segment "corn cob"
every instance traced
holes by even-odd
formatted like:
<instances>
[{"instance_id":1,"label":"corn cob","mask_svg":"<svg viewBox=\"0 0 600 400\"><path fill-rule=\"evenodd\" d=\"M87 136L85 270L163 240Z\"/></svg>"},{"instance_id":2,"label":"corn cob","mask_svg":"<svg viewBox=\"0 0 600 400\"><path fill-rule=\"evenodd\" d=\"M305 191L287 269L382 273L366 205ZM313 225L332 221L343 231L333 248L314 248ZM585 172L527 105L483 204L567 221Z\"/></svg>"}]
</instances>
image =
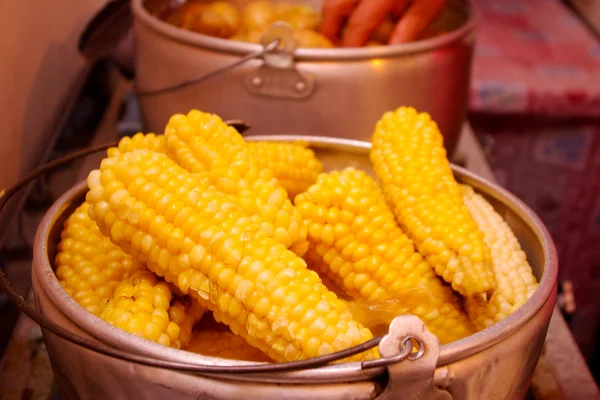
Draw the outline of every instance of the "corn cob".
<instances>
[{"instance_id":1,"label":"corn cob","mask_svg":"<svg viewBox=\"0 0 600 400\"><path fill-rule=\"evenodd\" d=\"M333 172L320 175L315 185L296 197L296 204L308 226L309 249L307 255L309 264L336 283L354 300L364 300L374 307L388 308L389 323L397 315L411 313L421 318L431 332L438 336L442 343L448 343L475 332L467 316L461 310L451 289L443 285L432 268L415 250L412 242L397 225L393 213L389 210L382 192L375 180L362 171L350 167L340 172Z\"/></svg>"},{"instance_id":2,"label":"corn cob","mask_svg":"<svg viewBox=\"0 0 600 400\"><path fill-rule=\"evenodd\" d=\"M321 355L353 346L371 338L371 332L357 323L341 301L323 286L317 274L307 269L304 261L260 229L258 224L244 214L228 197L210 189L209 185L199 186L193 175L181 168L163 154L144 151L138 151L103 160L101 168L89 174L87 200L90 204L89 215L106 235L130 255L146 263L151 270L174 284L185 294L189 294L212 311L217 321L225 323L235 333L277 361L301 359ZM370 351L354 357L360 359L374 357L376 352Z\"/></svg>"},{"instance_id":3,"label":"corn cob","mask_svg":"<svg viewBox=\"0 0 600 400\"><path fill-rule=\"evenodd\" d=\"M60 284L70 296L91 313L98 316L119 282L127 278L136 271L145 269L145 266L127 255L102 234L96 225L88 216L88 203L83 203L69 217L65 222L58 248L58 253L55 259L55 272Z\"/></svg>"},{"instance_id":4,"label":"corn cob","mask_svg":"<svg viewBox=\"0 0 600 400\"><path fill-rule=\"evenodd\" d=\"M248 142L247 146L252 156L256 161L261 169L268 168L273 174L279 183L287 192L291 200L298 194L304 191L315 182L318 174L322 172L323 168L321 163L311 149L307 148L305 144L297 143L257 142Z\"/></svg>"},{"instance_id":5,"label":"corn cob","mask_svg":"<svg viewBox=\"0 0 600 400\"><path fill-rule=\"evenodd\" d=\"M418 113L412 108L401 107L394 112L387 112L376 125L371 153L371 159L378 177L382 181L384 193L401 228L407 232L416 244L418 250L435 269L437 273L457 291L465 296L484 302L488 300L495 287L489 250L485 244L481 233L464 205L460 190L454 178L443 145L443 138L437 126L427 113Z\"/></svg>"},{"instance_id":6,"label":"corn cob","mask_svg":"<svg viewBox=\"0 0 600 400\"><path fill-rule=\"evenodd\" d=\"M207 310L196 301L187 297L183 298L175 298L171 303L169 310L169 319L180 327L180 333L179 338L180 344L180 348L184 348L188 346L192 338L192 332L195 325L200 320ZM174 286L168 285L172 288Z\"/></svg>"},{"instance_id":7,"label":"corn cob","mask_svg":"<svg viewBox=\"0 0 600 400\"><path fill-rule=\"evenodd\" d=\"M251 346L242 337L234 335L231 331L205 330L201 329L193 332L191 341L189 345L185 350L195 353L207 356L238 360L261 362L267 362L271 361L268 357L259 350Z\"/></svg>"},{"instance_id":8,"label":"corn cob","mask_svg":"<svg viewBox=\"0 0 600 400\"><path fill-rule=\"evenodd\" d=\"M537 281L516 237L505 221L483 197L475 192L470 186L460 184L465 204L482 232L486 243L489 247L491 252L493 270L497 284L496 289L488 304L483 305L467 299L466 307L470 317L478 329L484 329L498 322L520 308L531 296L537 288Z\"/></svg>"},{"instance_id":9,"label":"corn cob","mask_svg":"<svg viewBox=\"0 0 600 400\"><path fill-rule=\"evenodd\" d=\"M199 306L193 308L182 301L176 300L171 307L172 292L168 284L157 280L154 274L147 270L142 270L134 273L132 277L120 283L115 290L113 297L105 306L100 316L105 321L125 331L166 346L180 348L189 344L193 325L201 316L201 310Z\"/></svg>"},{"instance_id":10,"label":"corn cob","mask_svg":"<svg viewBox=\"0 0 600 400\"><path fill-rule=\"evenodd\" d=\"M261 229L298 255L303 255L307 249L306 231L298 211L294 208L285 191L277 182L268 169L260 169L250 153L242 136L233 128L227 125L217 116L193 110L187 116L179 114L173 116L167 125L165 133L168 148L172 158L180 165L192 173L208 172L211 184L224 193L229 195L248 216L259 216L262 221Z\"/></svg>"},{"instance_id":11,"label":"corn cob","mask_svg":"<svg viewBox=\"0 0 600 400\"><path fill-rule=\"evenodd\" d=\"M166 139L164 135L157 135L153 133L144 134L142 133L138 133L131 137L123 137L119 142L117 147L108 148L107 153L108 157L118 157L121 153L131 152L135 150L147 150L164 153L167 153Z\"/></svg>"}]
</instances>

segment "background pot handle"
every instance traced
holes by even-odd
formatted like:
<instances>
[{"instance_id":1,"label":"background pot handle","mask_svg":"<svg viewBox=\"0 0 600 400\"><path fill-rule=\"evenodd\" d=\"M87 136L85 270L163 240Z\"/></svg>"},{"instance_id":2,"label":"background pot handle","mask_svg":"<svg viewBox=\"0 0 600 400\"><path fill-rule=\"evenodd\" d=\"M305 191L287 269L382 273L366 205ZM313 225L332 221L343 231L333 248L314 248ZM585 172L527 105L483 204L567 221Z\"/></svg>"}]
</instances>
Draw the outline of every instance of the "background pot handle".
<instances>
[{"instance_id":1,"label":"background pot handle","mask_svg":"<svg viewBox=\"0 0 600 400\"><path fill-rule=\"evenodd\" d=\"M132 28L133 24L133 16L130 3L130 0L111 0L104 5L92 18L85 27L79 39L78 50L83 56L92 61L107 57L112 61L126 78L131 79L134 77L134 58L135 46L133 32Z\"/></svg>"},{"instance_id":2,"label":"background pot handle","mask_svg":"<svg viewBox=\"0 0 600 400\"><path fill-rule=\"evenodd\" d=\"M288 99L304 99L309 97L313 92L315 85L314 77L297 69L294 60L297 43L294 37L294 32L290 25L284 22L278 21L271 25L261 38L261 43L265 46L276 39L280 45L264 53L262 65L245 76L244 85L249 92L255 95Z\"/></svg>"},{"instance_id":3,"label":"background pot handle","mask_svg":"<svg viewBox=\"0 0 600 400\"><path fill-rule=\"evenodd\" d=\"M144 89L136 88L136 95L139 97L150 97L177 90L203 82L221 75L230 71L240 66L253 59L259 58L268 52L278 47L280 42L277 38L264 46L260 50L250 53L236 61L228 65L214 70L193 79L169 86L157 89Z\"/></svg>"},{"instance_id":4,"label":"background pot handle","mask_svg":"<svg viewBox=\"0 0 600 400\"><path fill-rule=\"evenodd\" d=\"M244 64L250 60L263 57L264 61L260 67L245 76L244 82L246 89L254 95L293 99L303 99L310 96L315 86L315 80L311 75L297 71L294 62L294 53L297 47L292 28L286 23L279 21L270 26L261 39L263 49L248 54L231 64L190 80L166 87L156 89L136 88L136 94L140 97L150 97L177 90L209 80ZM134 65L135 39L133 28L133 16L129 0L112 0L96 13L86 26L80 37L78 47L80 53L90 60L94 61L107 56L124 76L131 80L135 75Z\"/></svg>"}]
</instances>

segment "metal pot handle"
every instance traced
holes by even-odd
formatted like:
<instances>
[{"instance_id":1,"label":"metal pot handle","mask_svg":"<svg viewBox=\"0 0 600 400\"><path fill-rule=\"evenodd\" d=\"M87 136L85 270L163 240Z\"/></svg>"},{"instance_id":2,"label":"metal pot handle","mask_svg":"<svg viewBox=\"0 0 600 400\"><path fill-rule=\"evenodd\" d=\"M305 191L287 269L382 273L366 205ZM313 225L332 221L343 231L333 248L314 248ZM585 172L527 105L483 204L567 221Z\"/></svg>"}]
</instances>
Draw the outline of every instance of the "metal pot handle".
<instances>
[{"instance_id":1,"label":"metal pot handle","mask_svg":"<svg viewBox=\"0 0 600 400\"><path fill-rule=\"evenodd\" d=\"M261 42L265 48L273 41L279 41L279 45L263 55L264 62L261 66L247 74L244 80L245 87L251 94L262 96L296 100L308 98L313 92L315 85L315 77L300 71L296 68L294 60L297 42L294 36L294 32L290 25L284 22L278 21L271 25L261 38Z\"/></svg>"},{"instance_id":2,"label":"metal pot handle","mask_svg":"<svg viewBox=\"0 0 600 400\"><path fill-rule=\"evenodd\" d=\"M449 400L453 398L449 392L437 388L434 383L435 372L440 351L440 343L437 337L428 331L423 322L417 317L413 315L403 315L395 318L390 325L389 332L381 341L379 345L379 352L382 359L373 361L373 363L393 357L412 340L415 348L407 357L409 362L399 362L387 365L389 380L384 392L377 398L382 399L418 399Z\"/></svg>"},{"instance_id":3,"label":"metal pot handle","mask_svg":"<svg viewBox=\"0 0 600 400\"><path fill-rule=\"evenodd\" d=\"M280 39L275 39L264 45L262 49L248 54L240 59L230 64L189 80L180 83L157 89L140 89L136 84L135 93L138 97L150 97L174 91L209 80L228 72L244 64L249 61L260 57L273 50L277 49L280 44Z\"/></svg>"},{"instance_id":4,"label":"metal pot handle","mask_svg":"<svg viewBox=\"0 0 600 400\"><path fill-rule=\"evenodd\" d=\"M128 37L131 33L131 29L133 25L133 17L130 4L130 0L110 0L89 20L79 38L78 45L79 52L90 61L94 61L107 56L127 79L133 79L135 74L133 62L125 52L119 50L120 45L126 42Z\"/></svg>"},{"instance_id":5,"label":"metal pot handle","mask_svg":"<svg viewBox=\"0 0 600 400\"><path fill-rule=\"evenodd\" d=\"M298 71L294 64L294 54L297 46L293 30L289 24L278 20L264 33L261 39L262 49L248 54L230 65L220 68L184 82L157 89L135 88L136 96L141 97L150 97L177 90L209 80L238 67L251 60L263 57L264 63L245 77L244 84L247 90L254 95L293 99L303 99L310 96L315 86L315 79L311 75ZM127 40L132 24L133 19L129 0L111 0L89 21L79 40L78 49L87 59L94 60L109 55L109 57L124 76L130 79L134 78L133 62L119 53L118 48L119 44Z\"/></svg>"},{"instance_id":6,"label":"metal pot handle","mask_svg":"<svg viewBox=\"0 0 600 400\"><path fill-rule=\"evenodd\" d=\"M239 67L251 60L263 58L262 65L245 76L244 85L249 92L255 95L291 99L304 99L311 95L315 86L315 79L311 75L301 72L295 67L294 60L295 51L297 46L293 34L293 30L287 23L279 21L271 25L269 29L264 33L261 39L262 48L246 55L233 63L180 83L156 89L149 89L136 87L135 92L138 97L150 97L174 91L204 82L219 76Z\"/></svg>"}]
</instances>

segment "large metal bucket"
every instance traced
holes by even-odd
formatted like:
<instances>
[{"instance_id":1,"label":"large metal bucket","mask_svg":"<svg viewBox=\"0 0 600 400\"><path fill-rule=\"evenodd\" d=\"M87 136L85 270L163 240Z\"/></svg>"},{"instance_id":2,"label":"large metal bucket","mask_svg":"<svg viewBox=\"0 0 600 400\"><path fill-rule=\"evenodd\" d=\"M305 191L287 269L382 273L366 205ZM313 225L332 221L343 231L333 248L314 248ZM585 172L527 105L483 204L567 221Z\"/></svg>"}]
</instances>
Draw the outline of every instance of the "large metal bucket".
<instances>
[{"instance_id":1,"label":"large metal bucket","mask_svg":"<svg viewBox=\"0 0 600 400\"><path fill-rule=\"evenodd\" d=\"M478 399L518 399L524 396L543 346L556 295L557 259L554 246L548 233L536 215L520 201L501 188L461 168L453 167L457 180L471 185L489 200L515 232L540 283L539 288L523 307L499 323L470 337L442 346L438 356L428 369L410 370L411 360L385 367L367 368L360 363L333 364L324 367L277 373L243 373L193 374L148 366L95 353L44 330L44 337L61 390L68 399L122 399L127 398L160 399L168 398L187 399L209 398L232 399L265 398L306 399L371 399L379 396L387 398L429 398L420 393L410 392L408 381L417 373L445 393L436 393L437 398ZM34 249L33 280L37 309L51 321L82 337L117 348L123 353L150 356L163 360L218 366L257 365L253 363L207 357L169 348L144 340L113 327L84 310L61 287L54 274L52 265L63 222L70 212L83 201L87 187L83 181L61 197L46 214L37 232ZM327 170L353 166L373 173L368 156L370 144L365 142L315 137L270 136L252 138L256 140L304 140L314 149ZM410 373L404 372L397 366L404 366Z\"/></svg>"},{"instance_id":2,"label":"large metal bucket","mask_svg":"<svg viewBox=\"0 0 600 400\"><path fill-rule=\"evenodd\" d=\"M161 133L170 116L180 111L195 108L218 114L224 118L238 118L253 122L253 131L262 135L293 131L298 134L370 140L374 123L385 112L406 104L431 114L444 134L446 147L450 153L455 147L467 110L471 62L474 45L473 20L468 2L461 0L451 0L439 23L451 31L439 37L401 45L363 48L296 49L291 67L282 68L261 59L252 60L226 74L198 84L152 96L140 96L140 106L147 131ZM136 47L136 86L141 91L155 90L173 86L236 62L249 53L261 50L262 46L207 36L177 28L152 16L144 7L144 0L132 0L135 19ZM320 8L321 0L290 0ZM242 5L251 0L231 0L233 4Z\"/></svg>"}]
</instances>

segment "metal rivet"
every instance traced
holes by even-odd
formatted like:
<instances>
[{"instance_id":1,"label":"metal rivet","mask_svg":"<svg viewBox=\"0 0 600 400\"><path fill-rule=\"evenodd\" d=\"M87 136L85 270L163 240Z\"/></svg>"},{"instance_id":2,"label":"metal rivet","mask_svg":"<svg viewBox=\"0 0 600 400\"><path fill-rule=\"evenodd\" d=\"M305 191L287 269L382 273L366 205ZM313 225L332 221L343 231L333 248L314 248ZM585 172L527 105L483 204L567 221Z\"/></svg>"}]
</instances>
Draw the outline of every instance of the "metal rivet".
<instances>
[{"instance_id":1,"label":"metal rivet","mask_svg":"<svg viewBox=\"0 0 600 400\"><path fill-rule=\"evenodd\" d=\"M413 342L410 355L408 356L409 360L413 360L411 361L417 360L422 357L425 351L425 348L423 342L418 338L410 336L407 336L401 343L401 348L405 347L410 340L410 342L414 341L418 347L418 350ZM412 351L416 349L418 351Z\"/></svg>"},{"instance_id":2,"label":"metal rivet","mask_svg":"<svg viewBox=\"0 0 600 400\"><path fill-rule=\"evenodd\" d=\"M252 84L255 86L260 86L262 83L262 79L259 77L257 76L252 79Z\"/></svg>"},{"instance_id":3,"label":"metal rivet","mask_svg":"<svg viewBox=\"0 0 600 400\"><path fill-rule=\"evenodd\" d=\"M298 81L296 84L296 90L300 92L305 90L306 88L306 84L302 81Z\"/></svg>"}]
</instances>

